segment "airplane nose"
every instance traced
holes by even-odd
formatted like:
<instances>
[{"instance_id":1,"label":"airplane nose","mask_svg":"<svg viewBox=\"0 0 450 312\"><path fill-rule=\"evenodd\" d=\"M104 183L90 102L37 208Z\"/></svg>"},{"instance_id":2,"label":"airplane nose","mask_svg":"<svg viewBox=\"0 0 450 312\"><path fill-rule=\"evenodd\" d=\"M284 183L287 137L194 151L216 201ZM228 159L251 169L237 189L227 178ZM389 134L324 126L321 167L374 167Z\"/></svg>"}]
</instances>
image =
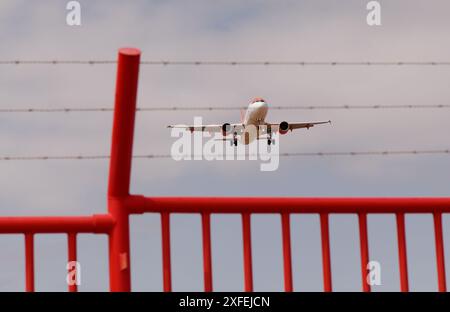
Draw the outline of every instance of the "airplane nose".
<instances>
[{"instance_id":1,"label":"airplane nose","mask_svg":"<svg viewBox=\"0 0 450 312\"><path fill-rule=\"evenodd\" d=\"M253 105L257 108L267 108L268 106L266 102L262 101L258 102L255 102Z\"/></svg>"},{"instance_id":2,"label":"airplane nose","mask_svg":"<svg viewBox=\"0 0 450 312\"><path fill-rule=\"evenodd\" d=\"M261 102L265 102L264 99L257 97L258 98L254 98L252 102L252 103Z\"/></svg>"},{"instance_id":3,"label":"airplane nose","mask_svg":"<svg viewBox=\"0 0 450 312\"><path fill-rule=\"evenodd\" d=\"M257 108L267 107L267 104L264 99L260 98L256 98L251 102L251 106Z\"/></svg>"}]
</instances>

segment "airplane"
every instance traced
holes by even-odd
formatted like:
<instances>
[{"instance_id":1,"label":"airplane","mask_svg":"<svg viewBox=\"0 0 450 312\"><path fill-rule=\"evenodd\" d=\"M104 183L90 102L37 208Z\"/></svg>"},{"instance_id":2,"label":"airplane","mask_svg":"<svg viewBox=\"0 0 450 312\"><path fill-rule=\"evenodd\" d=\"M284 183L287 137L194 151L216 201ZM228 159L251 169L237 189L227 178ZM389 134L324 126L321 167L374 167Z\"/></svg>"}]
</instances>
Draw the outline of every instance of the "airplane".
<instances>
[{"instance_id":1,"label":"airplane","mask_svg":"<svg viewBox=\"0 0 450 312\"><path fill-rule=\"evenodd\" d=\"M237 146L238 142L238 136L240 142L246 146L256 139L267 139L268 145L275 144L272 134L279 132L282 136L295 129L305 128L308 129L316 125L325 124L331 124L331 120L314 122L291 122L283 121L279 123L269 123L265 121L266 116L269 108L265 100L261 98L255 98L249 105L244 116L241 112L241 123L232 123L201 125L169 125L168 128L182 128L192 132L199 131L213 133L221 132L224 138L221 140L231 140L231 145ZM232 133L232 138L227 137Z\"/></svg>"}]
</instances>

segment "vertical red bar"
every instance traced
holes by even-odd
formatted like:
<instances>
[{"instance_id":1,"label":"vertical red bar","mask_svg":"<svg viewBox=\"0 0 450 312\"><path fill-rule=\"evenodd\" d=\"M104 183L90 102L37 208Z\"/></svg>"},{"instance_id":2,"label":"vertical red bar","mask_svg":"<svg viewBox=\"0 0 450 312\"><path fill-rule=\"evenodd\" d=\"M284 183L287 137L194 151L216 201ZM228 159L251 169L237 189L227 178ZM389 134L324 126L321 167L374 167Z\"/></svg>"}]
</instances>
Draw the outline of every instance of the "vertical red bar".
<instances>
[{"instance_id":1,"label":"vertical red bar","mask_svg":"<svg viewBox=\"0 0 450 312\"><path fill-rule=\"evenodd\" d=\"M251 219L249 213L242 213L243 235L243 245L244 267L244 290L247 292L253 292L253 283L252 262L252 258L251 235Z\"/></svg>"},{"instance_id":2,"label":"vertical red bar","mask_svg":"<svg viewBox=\"0 0 450 312\"><path fill-rule=\"evenodd\" d=\"M367 226L367 213L359 213L358 216L359 228L360 242L361 264L362 288L364 292L370 292L371 290L370 284L369 284L367 279L369 272L367 268L369 261L369 254Z\"/></svg>"},{"instance_id":3,"label":"vertical red bar","mask_svg":"<svg viewBox=\"0 0 450 312\"><path fill-rule=\"evenodd\" d=\"M75 233L68 233L67 240L68 238L68 264L70 264L70 262L76 262L77 260L77 234ZM71 292L77 292L78 290L76 282L75 284L69 284L68 287L68 291ZM75 273L77 277L79 273L80 272L74 271L76 272L70 271L74 269L73 268L72 266L68 266L68 273L71 274ZM75 269L78 270L78 266L76 266Z\"/></svg>"},{"instance_id":4,"label":"vertical red bar","mask_svg":"<svg viewBox=\"0 0 450 312\"><path fill-rule=\"evenodd\" d=\"M406 241L405 224L405 218L404 213L396 213L397 229L398 242L399 260L400 279L401 289L402 292L409 292L408 278L407 257Z\"/></svg>"},{"instance_id":5,"label":"vertical red bar","mask_svg":"<svg viewBox=\"0 0 450 312\"><path fill-rule=\"evenodd\" d=\"M115 101L111 153L109 177L109 187L108 191L110 196L123 197L129 195L129 190L131 171L132 156L135 116L137 95L140 58L141 52L137 49L131 48L123 48L119 50L118 59L116 85Z\"/></svg>"},{"instance_id":6,"label":"vertical red bar","mask_svg":"<svg viewBox=\"0 0 450 312\"><path fill-rule=\"evenodd\" d=\"M292 292L293 290L292 270L291 249L290 221L290 213L281 213L282 229L283 250L284 272L284 283L286 292Z\"/></svg>"},{"instance_id":7,"label":"vertical red bar","mask_svg":"<svg viewBox=\"0 0 450 312\"><path fill-rule=\"evenodd\" d=\"M165 212L161 213L162 229L162 239L163 273L163 288L164 292L172 292L171 277L171 265L170 230L170 214Z\"/></svg>"},{"instance_id":8,"label":"vertical red bar","mask_svg":"<svg viewBox=\"0 0 450 312\"><path fill-rule=\"evenodd\" d=\"M204 275L204 286L205 292L209 292L213 291L212 274L212 268L211 245L211 241L210 218L210 213L202 213L202 225L203 247L203 253Z\"/></svg>"},{"instance_id":9,"label":"vertical red bar","mask_svg":"<svg viewBox=\"0 0 450 312\"><path fill-rule=\"evenodd\" d=\"M29 292L34 292L35 290L34 279L34 234L32 233L26 233L25 236L25 249L26 281L26 291Z\"/></svg>"},{"instance_id":10,"label":"vertical red bar","mask_svg":"<svg viewBox=\"0 0 450 312\"><path fill-rule=\"evenodd\" d=\"M438 285L438 290L441 292L446 292L446 283L445 262L444 249L443 244L442 221L442 214L438 212L433 214L434 218L435 239L436 245L436 257L437 263Z\"/></svg>"},{"instance_id":11,"label":"vertical red bar","mask_svg":"<svg viewBox=\"0 0 450 312\"><path fill-rule=\"evenodd\" d=\"M129 215L127 209L122 203L122 199L126 198L129 194L135 116L140 58L140 51L132 48L119 49L115 100L114 117L112 136L111 154L109 174L108 201L108 209L115 221L114 227L109 235L110 284L111 291L131 291L129 243Z\"/></svg>"},{"instance_id":12,"label":"vertical red bar","mask_svg":"<svg viewBox=\"0 0 450 312\"><path fill-rule=\"evenodd\" d=\"M327 292L332 292L332 281L331 268L330 251L329 234L329 230L328 213L321 213L320 216L321 233L322 247L322 255L323 269L324 291Z\"/></svg>"}]
</instances>

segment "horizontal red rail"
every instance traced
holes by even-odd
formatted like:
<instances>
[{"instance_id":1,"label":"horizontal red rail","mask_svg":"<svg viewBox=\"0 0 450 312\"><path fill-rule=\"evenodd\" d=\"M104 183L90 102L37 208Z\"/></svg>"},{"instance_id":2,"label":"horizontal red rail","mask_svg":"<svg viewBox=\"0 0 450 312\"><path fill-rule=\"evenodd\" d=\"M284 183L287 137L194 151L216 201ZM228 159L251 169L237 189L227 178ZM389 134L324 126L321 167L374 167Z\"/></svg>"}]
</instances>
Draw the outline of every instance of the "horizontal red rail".
<instances>
[{"instance_id":1,"label":"horizontal red rail","mask_svg":"<svg viewBox=\"0 0 450 312\"><path fill-rule=\"evenodd\" d=\"M245 213L372 213L423 213L450 212L450 198L290 198L258 197L259 198L246 197L147 197L135 195L123 199L123 203L130 213L159 212L184 213L234 213L238 214Z\"/></svg>"},{"instance_id":2,"label":"horizontal red rail","mask_svg":"<svg viewBox=\"0 0 450 312\"><path fill-rule=\"evenodd\" d=\"M42 217L0 217L0 234L29 233L67 233L71 232L80 233L108 233L112 228L114 224L113 218L109 215L105 214L106 215L81 216Z\"/></svg>"}]
</instances>

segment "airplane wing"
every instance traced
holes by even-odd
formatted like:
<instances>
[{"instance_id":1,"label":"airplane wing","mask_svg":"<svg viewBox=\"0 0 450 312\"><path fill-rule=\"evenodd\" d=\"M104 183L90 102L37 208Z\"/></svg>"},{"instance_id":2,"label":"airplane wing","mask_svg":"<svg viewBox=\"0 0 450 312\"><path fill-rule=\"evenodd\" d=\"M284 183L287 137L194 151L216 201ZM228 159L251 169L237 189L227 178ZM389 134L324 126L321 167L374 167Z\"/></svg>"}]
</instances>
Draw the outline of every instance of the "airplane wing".
<instances>
[{"instance_id":1,"label":"airplane wing","mask_svg":"<svg viewBox=\"0 0 450 312\"><path fill-rule=\"evenodd\" d=\"M288 122L286 131L289 130L291 131L295 129L307 128L308 129L315 126L315 125L326 124L328 123L331 124L331 120L327 120L329 121L308 122ZM272 132L278 132L280 129L280 124L278 123L275 124L273 123L266 124L271 126Z\"/></svg>"},{"instance_id":2,"label":"airplane wing","mask_svg":"<svg viewBox=\"0 0 450 312\"><path fill-rule=\"evenodd\" d=\"M166 127L169 128L177 128L184 129L191 132L198 131L214 133L223 131L224 124L220 124L198 125L188 125L181 124L177 125L170 125ZM236 132L240 133L243 129L244 128L242 124L228 124L228 123L224 125L226 125L228 129L228 133Z\"/></svg>"}]
</instances>

